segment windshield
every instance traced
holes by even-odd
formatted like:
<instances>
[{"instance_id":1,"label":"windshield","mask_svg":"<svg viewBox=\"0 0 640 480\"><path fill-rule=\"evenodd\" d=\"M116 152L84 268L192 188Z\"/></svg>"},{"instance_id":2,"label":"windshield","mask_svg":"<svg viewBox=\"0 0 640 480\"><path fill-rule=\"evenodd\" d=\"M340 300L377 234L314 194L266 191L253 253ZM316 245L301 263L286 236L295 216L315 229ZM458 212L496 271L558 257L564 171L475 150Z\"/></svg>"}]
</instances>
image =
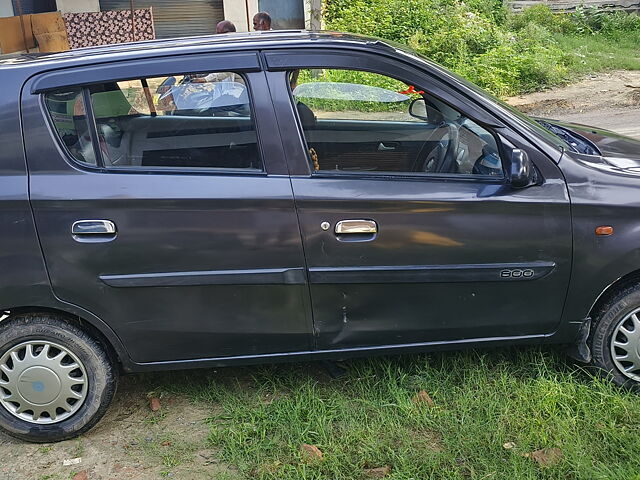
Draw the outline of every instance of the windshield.
<instances>
[{"instance_id":1,"label":"windshield","mask_svg":"<svg viewBox=\"0 0 640 480\"><path fill-rule=\"evenodd\" d=\"M403 45L385 40L385 42L392 46L400 53L423 62L427 62L445 76L449 77L475 93L491 100L498 106L516 116L530 128L552 145L561 150L572 150L572 148L567 142L520 111L496 97L492 94L462 77L450 71Z\"/></svg>"},{"instance_id":2,"label":"windshield","mask_svg":"<svg viewBox=\"0 0 640 480\"><path fill-rule=\"evenodd\" d=\"M294 96L299 97L336 100L381 102L384 103L397 103L411 100L410 96L397 92L374 86L339 82L312 82L300 84L293 91Z\"/></svg>"}]
</instances>

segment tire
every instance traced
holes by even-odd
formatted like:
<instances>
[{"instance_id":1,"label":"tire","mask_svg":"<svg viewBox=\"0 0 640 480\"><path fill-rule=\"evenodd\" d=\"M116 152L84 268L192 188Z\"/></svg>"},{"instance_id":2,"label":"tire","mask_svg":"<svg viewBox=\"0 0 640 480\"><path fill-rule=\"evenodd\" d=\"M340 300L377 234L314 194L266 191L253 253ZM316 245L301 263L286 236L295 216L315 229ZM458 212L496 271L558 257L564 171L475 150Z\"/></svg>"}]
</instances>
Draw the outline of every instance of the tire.
<instances>
[{"instance_id":1,"label":"tire","mask_svg":"<svg viewBox=\"0 0 640 480\"><path fill-rule=\"evenodd\" d=\"M87 431L99 421L106 411L114 395L117 385L118 373L104 348L86 332L58 316L48 313L17 315L0 322L0 430L16 438L32 442L57 442L75 437Z\"/></svg>"},{"instance_id":2,"label":"tire","mask_svg":"<svg viewBox=\"0 0 640 480\"><path fill-rule=\"evenodd\" d=\"M623 289L607 301L598 311L594 319L595 323L590 338L590 346L592 354L592 364L603 374L612 380L615 384L635 391L640 392L640 285L636 284Z\"/></svg>"}]
</instances>

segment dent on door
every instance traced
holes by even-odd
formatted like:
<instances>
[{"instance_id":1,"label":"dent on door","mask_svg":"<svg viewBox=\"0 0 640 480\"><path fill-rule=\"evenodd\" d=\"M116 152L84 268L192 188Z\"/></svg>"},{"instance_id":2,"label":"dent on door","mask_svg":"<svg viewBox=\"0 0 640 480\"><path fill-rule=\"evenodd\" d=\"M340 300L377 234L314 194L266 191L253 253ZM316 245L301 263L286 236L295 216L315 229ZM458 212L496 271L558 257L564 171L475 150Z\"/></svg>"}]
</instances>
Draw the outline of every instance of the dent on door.
<instances>
[{"instance_id":1,"label":"dent on door","mask_svg":"<svg viewBox=\"0 0 640 480\"><path fill-rule=\"evenodd\" d=\"M471 339L541 335L551 332L558 323L568 279L570 252L570 232L566 199L562 186L555 181L544 186L548 198L533 190L514 190L509 186L468 182L424 181L404 181L314 178L293 180L305 244L315 324L320 348L460 341ZM341 233L340 221L366 219L367 229L375 223L375 232ZM532 309L531 298L545 299ZM321 226L324 221L330 225L325 231Z\"/></svg>"},{"instance_id":2,"label":"dent on door","mask_svg":"<svg viewBox=\"0 0 640 480\"><path fill-rule=\"evenodd\" d=\"M426 92L432 110L425 123L388 121L387 113L366 119L369 103L360 110L346 107L342 121L336 113L317 115L317 122L298 121L298 108L291 102L284 73L272 72L268 77L282 121L280 127L291 158L292 183L305 249L318 349L474 341L510 337L544 337L558 326L570 273L571 241L569 201L562 175L552 161L533 148L526 148L543 175L541 184L516 190L504 177L509 159L502 158L490 125L501 125L493 116L454 92L434 74L431 78L395 61L357 52L315 55L313 51L265 55L273 70L309 68L365 70L368 75L342 78L341 82L367 82L372 72L393 77ZM364 220L376 223L376 232L337 235L335 225L344 220ZM389 150L394 137L413 149L411 159ZM527 141L503 129L514 145L527 145ZM297 124L301 126L307 143L300 145L290 139L298 137ZM392 100L406 93L402 90L385 95ZM458 151L466 152L465 162L458 162ZM309 175L308 151L312 151L312 171ZM545 299L532 308L530 299ZM299 85L294 92L304 103ZM312 107L327 104L308 102ZM395 80L379 83L395 85Z\"/></svg>"}]
</instances>

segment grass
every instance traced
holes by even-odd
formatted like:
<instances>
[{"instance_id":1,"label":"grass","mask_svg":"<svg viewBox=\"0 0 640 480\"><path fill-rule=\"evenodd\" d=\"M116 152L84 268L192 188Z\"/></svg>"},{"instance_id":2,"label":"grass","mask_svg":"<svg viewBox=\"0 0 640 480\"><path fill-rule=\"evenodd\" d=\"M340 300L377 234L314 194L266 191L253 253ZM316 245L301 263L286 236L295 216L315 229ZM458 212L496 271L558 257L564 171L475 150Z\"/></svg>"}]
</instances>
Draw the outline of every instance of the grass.
<instances>
[{"instance_id":1,"label":"grass","mask_svg":"<svg viewBox=\"0 0 640 480\"><path fill-rule=\"evenodd\" d=\"M301 364L222 369L207 374L181 373L149 377L155 387L211 405L216 413L210 418L209 446L218 457L237 472L237 478L280 479L367 479L367 468L390 467L389 479L483 479L640 479L640 397L618 389L605 380L594 377L550 350L513 349L352 360L346 363L347 375L332 381L316 364ZM544 448L560 448L563 457L546 467L524 455ZM312 460L301 454L301 444L316 445L323 453L323 460ZM423 389L434 400L434 406L412 400ZM516 445L509 449L503 446L509 441Z\"/></svg>"},{"instance_id":2,"label":"grass","mask_svg":"<svg viewBox=\"0 0 640 480\"><path fill-rule=\"evenodd\" d=\"M616 40L600 35L585 35L577 36L557 34L554 38L565 52L569 52L570 74L581 74L613 70L640 70L640 34L636 32L620 35Z\"/></svg>"},{"instance_id":3,"label":"grass","mask_svg":"<svg viewBox=\"0 0 640 480\"><path fill-rule=\"evenodd\" d=\"M162 476L168 476L172 469L180 465L187 464L192 460L195 453L202 446L195 442L181 438L169 430L159 435L146 437L138 439L137 444L139 448L137 452L138 455L142 454L146 458L157 458L163 469Z\"/></svg>"}]
</instances>

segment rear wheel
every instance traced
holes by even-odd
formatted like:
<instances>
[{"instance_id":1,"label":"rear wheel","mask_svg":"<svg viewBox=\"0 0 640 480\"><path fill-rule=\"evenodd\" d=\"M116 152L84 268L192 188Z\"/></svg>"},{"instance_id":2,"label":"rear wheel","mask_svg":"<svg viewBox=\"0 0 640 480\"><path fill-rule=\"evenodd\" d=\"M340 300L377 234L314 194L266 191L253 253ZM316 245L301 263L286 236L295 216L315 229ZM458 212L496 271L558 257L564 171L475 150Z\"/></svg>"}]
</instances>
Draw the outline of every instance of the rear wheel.
<instances>
[{"instance_id":1,"label":"rear wheel","mask_svg":"<svg viewBox=\"0 0 640 480\"><path fill-rule=\"evenodd\" d=\"M595 327L591 335L590 344L593 356L593 364L603 372L609 375L616 384L640 391L640 285L636 284L619 292L600 308L595 319Z\"/></svg>"},{"instance_id":2,"label":"rear wheel","mask_svg":"<svg viewBox=\"0 0 640 480\"><path fill-rule=\"evenodd\" d=\"M0 429L15 437L32 442L54 442L74 437L90 429L104 414L115 393L117 381L117 372L104 349L95 339L79 328L52 314L26 314L7 319L0 323Z\"/></svg>"}]
</instances>

